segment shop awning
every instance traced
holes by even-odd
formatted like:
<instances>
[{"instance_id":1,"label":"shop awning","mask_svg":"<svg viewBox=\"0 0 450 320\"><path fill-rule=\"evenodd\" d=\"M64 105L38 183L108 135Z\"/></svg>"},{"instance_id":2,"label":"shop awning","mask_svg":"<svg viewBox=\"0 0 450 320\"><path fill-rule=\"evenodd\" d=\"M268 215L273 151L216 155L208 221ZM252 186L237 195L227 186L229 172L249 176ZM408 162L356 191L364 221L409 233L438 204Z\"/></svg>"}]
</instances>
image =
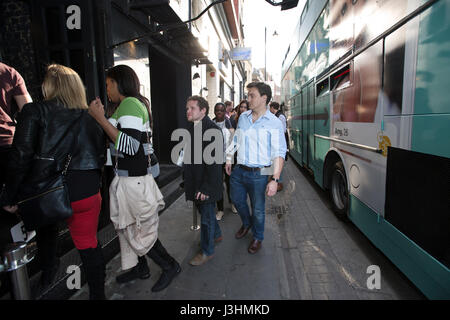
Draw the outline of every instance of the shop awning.
<instances>
[{"instance_id":1,"label":"shop awning","mask_svg":"<svg viewBox=\"0 0 450 320\"><path fill-rule=\"evenodd\" d=\"M189 23L183 24L176 12L172 9L167 0L141 0L137 1L130 1L129 5L130 13L134 11L138 11L148 16L150 23L150 28L154 30L148 36L153 46L162 46L184 61L188 60L192 63L197 64L211 64L207 57L207 52L203 49L198 40L194 37L189 29Z\"/></svg>"}]
</instances>

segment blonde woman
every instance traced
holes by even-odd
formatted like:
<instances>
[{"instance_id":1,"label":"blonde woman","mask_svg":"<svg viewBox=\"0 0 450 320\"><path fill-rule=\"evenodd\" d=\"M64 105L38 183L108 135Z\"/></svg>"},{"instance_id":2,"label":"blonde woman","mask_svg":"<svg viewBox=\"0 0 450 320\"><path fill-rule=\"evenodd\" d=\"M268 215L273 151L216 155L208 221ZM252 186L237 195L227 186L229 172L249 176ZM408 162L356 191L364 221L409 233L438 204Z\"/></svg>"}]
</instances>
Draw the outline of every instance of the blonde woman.
<instances>
[{"instance_id":1,"label":"blonde woman","mask_svg":"<svg viewBox=\"0 0 450 320\"><path fill-rule=\"evenodd\" d=\"M100 187L101 169L104 163L105 139L102 129L93 118L89 116L84 85L78 74L74 70L61 65L53 64L48 67L42 86L44 101L26 104L19 115L7 172L5 191L2 195L1 203L5 210L16 211L17 196L21 186L30 181L38 181L45 178L58 167L62 165L67 154L72 156L68 169L66 178L73 214L67 221L71 236L83 262L90 293L90 299L104 299L105 265L101 248L98 243L96 235L101 204ZM55 224L37 229L37 237L38 255L42 272L40 286L42 291L51 284L60 264L56 254L57 229Z\"/></svg>"}]
</instances>

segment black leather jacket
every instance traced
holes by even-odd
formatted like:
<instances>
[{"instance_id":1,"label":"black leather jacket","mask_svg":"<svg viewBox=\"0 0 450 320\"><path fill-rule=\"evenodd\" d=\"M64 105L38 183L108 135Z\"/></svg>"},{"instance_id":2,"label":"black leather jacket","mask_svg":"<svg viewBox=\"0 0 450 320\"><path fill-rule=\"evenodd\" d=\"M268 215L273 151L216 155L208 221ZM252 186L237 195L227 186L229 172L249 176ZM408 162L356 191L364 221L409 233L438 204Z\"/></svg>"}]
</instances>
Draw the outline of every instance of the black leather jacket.
<instances>
[{"instance_id":1,"label":"black leather jacket","mask_svg":"<svg viewBox=\"0 0 450 320\"><path fill-rule=\"evenodd\" d=\"M18 116L16 130L9 159L4 192L0 201L1 205L17 203L16 197L19 187L24 183L41 180L62 169L65 165L68 152L72 157L68 170L84 170L101 169L105 162L105 137L104 132L94 119L84 110L66 108L55 100L26 104Z\"/></svg>"}]
</instances>

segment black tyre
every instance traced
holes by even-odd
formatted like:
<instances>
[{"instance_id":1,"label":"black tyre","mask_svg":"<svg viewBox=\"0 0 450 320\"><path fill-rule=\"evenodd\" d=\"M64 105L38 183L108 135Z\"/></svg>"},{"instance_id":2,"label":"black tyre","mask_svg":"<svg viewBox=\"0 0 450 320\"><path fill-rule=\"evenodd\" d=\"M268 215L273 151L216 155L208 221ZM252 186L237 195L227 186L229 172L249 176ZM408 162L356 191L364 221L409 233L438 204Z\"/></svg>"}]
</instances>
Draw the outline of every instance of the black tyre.
<instances>
[{"instance_id":1,"label":"black tyre","mask_svg":"<svg viewBox=\"0 0 450 320\"><path fill-rule=\"evenodd\" d=\"M342 162L338 161L333 167L330 179L330 195L334 212L339 219L346 220L348 219L349 205L349 198L348 185L345 170Z\"/></svg>"}]
</instances>

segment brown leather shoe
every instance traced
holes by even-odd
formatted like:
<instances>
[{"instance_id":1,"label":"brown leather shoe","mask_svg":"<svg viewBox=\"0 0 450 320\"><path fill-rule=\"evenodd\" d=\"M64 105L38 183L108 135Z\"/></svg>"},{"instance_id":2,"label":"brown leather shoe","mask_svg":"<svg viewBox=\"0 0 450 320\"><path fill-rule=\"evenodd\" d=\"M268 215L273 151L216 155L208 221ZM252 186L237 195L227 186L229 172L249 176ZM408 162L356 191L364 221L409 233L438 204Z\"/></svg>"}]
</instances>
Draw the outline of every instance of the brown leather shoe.
<instances>
[{"instance_id":1,"label":"brown leather shoe","mask_svg":"<svg viewBox=\"0 0 450 320\"><path fill-rule=\"evenodd\" d=\"M283 184L282 183L278 183L277 187L277 191L279 191L283 190Z\"/></svg>"},{"instance_id":2,"label":"brown leather shoe","mask_svg":"<svg viewBox=\"0 0 450 320\"><path fill-rule=\"evenodd\" d=\"M240 239L244 237L248 232L250 229L250 225L249 227L245 227L242 225L240 229L236 232L235 237L236 239Z\"/></svg>"},{"instance_id":3,"label":"brown leather shoe","mask_svg":"<svg viewBox=\"0 0 450 320\"><path fill-rule=\"evenodd\" d=\"M262 243L262 241L254 239L253 239L248 249L248 252L252 254L256 253L261 247Z\"/></svg>"},{"instance_id":4,"label":"brown leather shoe","mask_svg":"<svg viewBox=\"0 0 450 320\"><path fill-rule=\"evenodd\" d=\"M204 253L200 252L194 258L190 260L189 264L193 266L199 266L205 263L211 259L214 255L214 254L210 256L205 255Z\"/></svg>"}]
</instances>

